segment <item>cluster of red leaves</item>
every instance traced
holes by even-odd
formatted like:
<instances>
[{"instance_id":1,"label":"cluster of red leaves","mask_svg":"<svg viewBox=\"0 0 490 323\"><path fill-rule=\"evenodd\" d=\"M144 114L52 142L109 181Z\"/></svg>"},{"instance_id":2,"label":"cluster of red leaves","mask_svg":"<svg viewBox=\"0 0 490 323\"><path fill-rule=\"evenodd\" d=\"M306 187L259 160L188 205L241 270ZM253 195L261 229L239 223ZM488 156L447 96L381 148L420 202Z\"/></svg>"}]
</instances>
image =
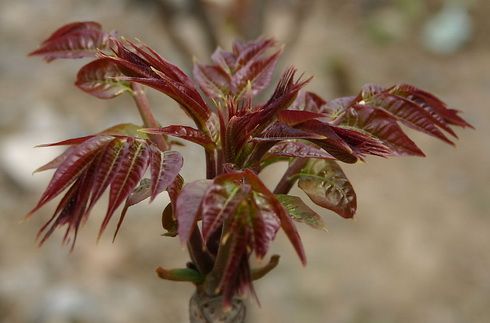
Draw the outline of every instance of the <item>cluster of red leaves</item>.
<instances>
[{"instance_id":1,"label":"cluster of red leaves","mask_svg":"<svg viewBox=\"0 0 490 323\"><path fill-rule=\"evenodd\" d=\"M214 261L214 267L203 275L220 274L216 288L229 301L235 294L251 288L252 277L249 259L252 254L259 258L264 258L279 227L284 231L304 264L305 257L301 241L292 220L305 223L316 228L324 228L323 219L298 197L286 195L290 189L276 188L274 195L257 176L265 166L285 159L291 164L287 180L298 179L298 185L314 203L348 218L354 215L357 206L355 191L337 162L354 163L368 155L385 156L425 156L402 129L400 123L452 144L447 135L457 137L451 126L466 127L470 125L432 94L409 85L386 87L366 85L358 95L326 101L316 94L301 91L309 81L296 76L296 69L290 68L283 74L269 99L262 103L256 102L257 94L268 87L281 52L272 39L260 39L248 42L235 42L230 52L218 48L212 56L210 65L195 64L193 79L145 45L118 38L112 33L104 33L96 22L82 22L64 26L53 34L32 54L44 56L48 62L57 58L96 57L93 61L81 68L75 83L80 89L99 98L107 99L132 90L132 84L137 83L151 87L173 98L194 122L196 127L177 125L140 130L139 136L104 133L59 143L71 145L65 153L42 169L57 168L52 180L33 212L68 188L53 217L55 222L47 229L48 223L40 232L47 230L43 240L58 226L68 224L68 232L76 231L104 190L110 185L109 209L101 227L102 232L116 209L127 198L127 205L135 204L151 194L152 198L168 187L173 204L164 210L164 224L173 219L178 227L175 231L183 242L188 242L200 223L202 228L201 238L207 247L217 238L219 247L204 249ZM178 173L182 165L182 157L176 152L162 151L140 133L177 137L202 146L207 156L208 179L187 183L184 187ZM135 190L149 164L151 169L151 186L142 181L143 188ZM205 96L201 96L195 81ZM294 165L301 165L294 173Z\"/></svg>"},{"instance_id":2,"label":"cluster of red leaves","mask_svg":"<svg viewBox=\"0 0 490 323\"><path fill-rule=\"evenodd\" d=\"M146 188L144 193L138 193L138 199L143 200L149 197L153 200L159 193L167 189L175 180L183 164L183 157L176 151L161 151L147 139L125 134L133 132L138 126L124 124L109 129L95 135L71 139L41 146L46 147L65 145L70 146L64 153L37 170L41 171L56 168L55 173L39 201L29 215L33 213L67 189L52 217L39 231L39 235L43 235L40 242L44 242L58 226L68 225L63 241L71 239L73 247L80 224L86 220L91 210L109 186L109 203L107 212L100 228L99 237L103 232L117 208L126 200L129 205L135 197L132 195L145 174L146 170L150 168L150 185ZM119 229L124 218L124 214L120 217L114 237Z\"/></svg>"}]
</instances>

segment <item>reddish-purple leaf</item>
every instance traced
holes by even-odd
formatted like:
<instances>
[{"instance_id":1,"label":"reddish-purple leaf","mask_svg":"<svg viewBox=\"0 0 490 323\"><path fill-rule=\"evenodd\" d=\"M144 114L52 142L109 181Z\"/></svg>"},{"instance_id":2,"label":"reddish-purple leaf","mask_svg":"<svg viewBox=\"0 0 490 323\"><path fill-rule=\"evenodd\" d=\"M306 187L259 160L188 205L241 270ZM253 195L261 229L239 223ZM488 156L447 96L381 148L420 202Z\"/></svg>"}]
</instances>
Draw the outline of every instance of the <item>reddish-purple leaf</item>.
<instances>
[{"instance_id":1,"label":"reddish-purple leaf","mask_svg":"<svg viewBox=\"0 0 490 323\"><path fill-rule=\"evenodd\" d=\"M149 47L145 45L137 45L130 41L127 41L131 46L134 49L135 53L145 60L150 64L152 69L158 74L160 73L171 79L175 81L183 84L188 89L193 91L196 96L200 98L199 94L195 89L194 84L191 78L183 71L177 66L173 64L166 60L162 57L155 51ZM204 103L203 101L200 103Z\"/></svg>"},{"instance_id":2,"label":"reddish-purple leaf","mask_svg":"<svg viewBox=\"0 0 490 323\"><path fill-rule=\"evenodd\" d=\"M190 236L199 216L202 200L208 186L212 184L212 180L199 180L185 185L182 190L177 199L175 213L178 223L178 231L181 242L184 243L188 241Z\"/></svg>"},{"instance_id":3,"label":"reddish-purple leaf","mask_svg":"<svg viewBox=\"0 0 490 323\"><path fill-rule=\"evenodd\" d=\"M210 110L201 99L196 99L195 93L184 87L180 84L169 79L142 77L123 77L120 79L132 82L136 82L153 88L164 93L179 103L186 113L201 127L203 127L210 115Z\"/></svg>"},{"instance_id":4,"label":"reddish-purple leaf","mask_svg":"<svg viewBox=\"0 0 490 323\"><path fill-rule=\"evenodd\" d=\"M93 184L91 200L89 206L90 211L98 200L99 200L103 193L112 181L121 162L127 146L124 142L118 139L115 139L107 145L101 153L99 160L97 162L97 166L95 170L95 179Z\"/></svg>"},{"instance_id":5,"label":"reddish-purple leaf","mask_svg":"<svg viewBox=\"0 0 490 323\"><path fill-rule=\"evenodd\" d=\"M314 112L307 111L293 110L283 110L285 111L280 111L277 115L278 120L290 126L294 126L310 120L316 119L320 119L325 117L323 114Z\"/></svg>"},{"instance_id":6,"label":"reddish-purple leaf","mask_svg":"<svg viewBox=\"0 0 490 323\"><path fill-rule=\"evenodd\" d=\"M139 203L150 197L151 193L151 179L145 178L140 181L140 183L127 198L117 224L115 232L113 238L113 243L119 231L128 209L130 207Z\"/></svg>"},{"instance_id":7,"label":"reddish-purple leaf","mask_svg":"<svg viewBox=\"0 0 490 323\"><path fill-rule=\"evenodd\" d=\"M357 157L349 144L345 142L343 138L339 135L335 129L335 127L329 124L315 119L304 122L296 126L298 129L318 135L323 136L323 138L310 140L311 141L319 146L337 159L347 163L354 163L357 161Z\"/></svg>"},{"instance_id":8,"label":"reddish-purple leaf","mask_svg":"<svg viewBox=\"0 0 490 323\"><path fill-rule=\"evenodd\" d=\"M209 238L223 222L226 219L234 214L237 207L247 196L250 192L250 186L245 184L242 185L228 181L229 175L225 174L215 179L213 184L209 186L202 200L202 228L203 238L206 242Z\"/></svg>"},{"instance_id":9,"label":"reddish-purple leaf","mask_svg":"<svg viewBox=\"0 0 490 323\"><path fill-rule=\"evenodd\" d=\"M178 151L167 151L163 152L151 144L150 149L151 162L150 160L151 176L151 201L161 192L167 189L169 185L173 183L177 176L183 165L183 157Z\"/></svg>"},{"instance_id":10,"label":"reddish-purple leaf","mask_svg":"<svg viewBox=\"0 0 490 323\"><path fill-rule=\"evenodd\" d=\"M328 159L335 159L333 156L324 150L316 147L311 144L307 144L299 141L285 141L277 144L271 148L268 152L271 155L277 156L292 157L305 158Z\"/></svg>"},{"instance_id":11,"label":"reddish-purple leaf","mask_svg":"<svg viewBox=\"0 0 490 323\"><path fill-rule=\"evenodd\" d=\"M432 115L423 108L410 100L387 93L380 93L367 99L366 103L374 107L384 109L408 126L440 139L450 144L454 144L439 130L439 128L435 125L439 123Z\"/></svg>"},{"instance_id":12,"label":"reddish-purple leaf","mask_svg":"<svg viewBox=\"0 0 490 323\"><path fill-rule=\"evenodd\" d=\"M308 196L313 202L323 207L333 211L345 218L349 218L353 217L357 207L356 195L351 184L340 167L335 161L327 160L315 160L311 159L300 174L298 185Z\"/></svg>"},{"instance_id":13,"label":"reddish-purple leaf","mask_svg":"<svg viewBox=\"0 0 490 323\"><path fill-rule=\"evenodd\" d=\"M67 149L60 155L55 158L49 162L40 167L36 169L33 173L36 173L51 169L53 169L57 168L63 163L67 156L69 156L75 147L72 146Z\"/></svg>"},{"instance_id":14,"label":"reddish-purple leaf","mask_svg":"<svg viewBox=\"0 0 490 323\"><path fill-rule=\"evenodd\" d=\"M260 60L251 60L236 72L232 77L231 88L234 95L241 96L246 91L249 84L250 84L251 95L256 95L262 90L267 87L271 80L272 74L282 51L278 51L271 56Z\"/></svg>"},{"instance_id":15,"label":"reddish-purple leaf","mask_svg":"<svg viewBox=\"0 0 490 323\"><path fill-rule=\"evenodd\" d=\"M402 156L408 155L419 156L424 156L423 152L419 149L413 141L405 134L396 121L396 119L384 111L380 110L364 105L355 105L350 107L341 118L340 125L363 130L380 140L387 146L389 147L393 155Z\"/></svg>"},{"instance_id":16,"label":"reddish-purple leaf","mask_svg":"<svg viewBox=\"0 0 490 323\"><path fill-rule=\"evenodd\" d=\"M77 80L75 85L85 92L102 99L110 99L130 90L130 85L128 82L120 81L117 79L123 75L118 66L112 60L105 58L100 58L82 67L77 74Z\"/></svg>"},{"instance_id":17,"label":"reddish-purple leaf","mask_svg":"<svg viewBox=\"0 0 490 323\"><path fill-rule=\"evenodd\" d=\"M233 53L236 57L235 66L236 69L240 68L246 64L251 61L255 61L267 50L274 47L276 44L274 40L270 38L266 38L262 39L258 39L245 42L237 41L233 42Z\"/></svg>"},{"instance_id":18,"label":"reddish-purple leaf","mask_svg":"<svg viewBox=\"0 0 490 323\"><path fill-rule=\"evenodd\" d=\"M283 194L276 194L276 197L280 202L286 209L290 217L297 222L304 223L316 229L326 230L326 226L321 216L313 210L307 205L304 202L300 197Z\"/></svg>"},{"instance_id":19,"label":"reddish-purple leaf","mask_svg":"<svg viewBox=\"0 0 490 323\"><path fill-rule=\"evenodd\" d=\"M101 148L109 143L113 138L109 136L99 136L89 139L77 146L65 159L55 172L48 186L34 209L29 212L29 215L33 213L41 207L59 194L72 183L76 180L85 169L89 167L94 158Z\"/></svg>"},{"instance_id":20,"label":"reddish-purple leaf","mask_svg":"<svg viewBox=\"0 0 490 323\"><path fill-rule=\"evenodd\" d=\"M254 192L253 196L254 196L253 202L254 208L249 211L250 222L252 223L253 229L252 234L255 254L258 259L262 259L266 254L269 248L270 244L275 238L277 231L281 227L280 218L276 212L274 203L270 203L270 198L261 193Z\"/></svg>"},{"instance_id":21,"label":"reddish-purple leaf","mask_svg":"<svg viewBox=\"0 0 490 323\"><path fill-rule=\"evenodd\" d=\"M291 139L315 139L322 140L327 138L321 134L317 134L313 132L306 131L300 130L302 129L293 128L281 123L274 123L268 128L263 132L257 136L252 139L255 141L279 141Z\"/></svg>"},{"instance_id":22,"label":"reddish-purple leaf","mask_svg":"<svg viewBox=\"0 0 490 323\"><path fill-rule=\"evenodd\" d=\"M71 33L86 30L95 30L102 31L102 27L98 22L90 21L87 21L83 22L77 22L69 23L61 27L51 34L47 39L42 42L44 44L61 37Z\"/></svg>"},{"instance_id":23,"label":"reddish-purple leaf","mask_svg":"<svg viewBox=\"0 0 490 323\"><path fill-rule=\"evenodd\" d=\"M111 183L108 210L100 228L98 238L101 236L116 209L121 205L138 184L143 176L149 164L149 151L146 142L140 140L136 140L132 138L128 138L126 142L127 147Z\"/></svg>"},{"instance_id":24,"label":"reddish-purple leaf","mask_svg":"<svg viewBox=\"0 0 490 323\"><path fill-rule=\"evenodd\" d=\"M194 77L205 94L212 98L223 98L229 94L230 89L231 79L229 75L219 66L209 65L202 65L195 63L193 70Z\"/></svg>"},{"instance_id":25,"label":"reddish-purple leaf","mask_svg":"<svg viewBox=\"0 0 490 323\"><path fill-rule=\"evenodd\" d=\"M173 207L175 208L176 203L178 196L180 193L184 184L184 180L182 176L181 175L177 175L174 181L167 187L167 191L169 195L170 200Z\"/></svg>"},{"instance_id":26,"label":"reddish-purple leaf","mask_svg":"<svg viewBox=\"0 0 490 323\"><path fill-rule=\"evenodd\" d=\"M284 208L276 198L274 195L253 172L248 169L244 171L246 180L251 184L254 191L261 193L264 197L265 201L270 205L271 209L279 219L283 230L288 238L295 249L302 263L306 265L306 258L300 236L299 235L293 223L287 214Z\"/></svg>"},{"instance_id":27,"label":"reddish-purple leaf","mask_svg":"<svg viewBox=\"0 0 490 323\"><path fill-rule=\"evenodd\" d=\"M327 118L334 122L336 121L338 117L342 116L345 111L354 104L355 104L358 98L354 96L349 96L347 97L342 97L338 98L328 101L325 105L321 106L320 110L318 112L325 114Z\"/></svg>"},{"instance_id":28,"label":"reddish-purple leaf","mask_svg":"<svg viewBox=\"0 0 490 323\"><path fill-rule=\"evenodd\" d=\"M98 50L106 48L109 39L109 35L101 30L101 26L97 23L91 22L82 22L78 23L73 23L62 27L56 31L46 40L42 44L38 49L30 53L29 55L43 56L46 61L49 62L55 59L64 58L73 58L94 57Z\"/></svg>"},{"instance_id":29,"label":"reddish-purple leaf","mask_svg":"<svg viewBox=\"0 0 490 323\"><path fill-rule=\"evenodd\" d=\"M224 300L224 307L229 306L234 295L245 292L248 287L252 288L250 274L250 266L248 260L247 247L250 240L250 232L242 227L239 231L235 232L227 243L232 245L229 248L229 254L221 280L217 288L223 292Z\"/></svg>"},{"instance_id":30,"label":"reddish-purple leaf","mask_svg":"<svg viewBox=\"0 0 490 323\"><path fill-rule=\"evenodd\" d=\"M65 225L67 226L63 239L63 243L69 243L71 239L71 250L73 250L79 227L86 219L86 209L90 191L90 184L93 179L93 168L92 166L80 175L72 187L68 191L60 202L53 216L38 232L38 239L42 234L43 236L39 242L40 245L44 243L47 238L53 233L56 228Z\"/></svg>"},{"instance_id":31,"label":"reddish-purple leaf","mask_svg":"<svg viewBox=\"0 0 490 323\"><path fill-rule=\"evenodd\" d=\"M36 148L49 147L59 146L74 145L78 145L82 143L87 141L87 140L95 137L95 135L88 135L90 136L85 136L74 138L69 139L57 142L46 144L37 145Z\"/></svg>"},{"instance_id":32,"label":"reddish-purple leaf","mask_svg":"<svg viewBox=\"0 0 490 323\"><path fill-rule=\"evenodd\" d=\"M402 84L400 85L396 85L388 89L389 92L406 98L416 103L426 110L435 118L444 124L460 126L461 127L473 127L458 115L459 111L457 110L447 108L446 104L434 95L408 84Z\"/></svg>"},{"instance_id":33,"label":"reddish-purple leaf","mask_svg":"<svg viewBox=\"0 0 490 323\"><path fill-rule=\"evenodd\" d=\"M364 156L369 154L378 156L382 157L386 157L394 154L382 141L368 133L356 129L350 128L344 128L339 126L333 128L336 134L344 140L351 148L356 157L362 160Z\"/></svg>"},{"instance_id":34,"label":"reddish-purple leaf","mask_svg":"<svg viewBox=\"0 0 490 323\"><path fill-rule=\"evenodd\" d=\"M152 134L163 134L179 138L207 147L214 146L214 142L203 132L197 129L188 126L174 125L161 128L152 128L142 129L141 132Z\"/></svg>"},{"instance_id":35,"label":"reddish-purple leaf","mask_svg":"<svg viewBox=\"0 0 490 323\"><path fill-rule=\"evenodd\" d=\"M121 70L126 76L122 80L133 82L137 82L154 88L166 94L179 103L200 127L205 127L205 123L211 114L210 110L194 86L190 78L181 70L176 66L166 61L155 52L148 47L144 46L138 46L129 42L124 43L118 41L114 41L114 52L117 57L105 56L119 66Z\"/></svg>"}]
</instances>

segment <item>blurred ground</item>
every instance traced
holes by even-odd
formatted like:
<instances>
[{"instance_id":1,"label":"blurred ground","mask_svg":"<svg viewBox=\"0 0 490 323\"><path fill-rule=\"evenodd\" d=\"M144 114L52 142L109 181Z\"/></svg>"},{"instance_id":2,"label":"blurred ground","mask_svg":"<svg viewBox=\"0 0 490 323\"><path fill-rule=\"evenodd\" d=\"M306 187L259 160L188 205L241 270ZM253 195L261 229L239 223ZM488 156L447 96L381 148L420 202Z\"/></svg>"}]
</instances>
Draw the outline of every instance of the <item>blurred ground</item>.
<instances>
[{"instance_id":1,"label":"blurred ground","mask_svg":"<svg viewBox=\"0 0 490 323\"><path fill-rule=\"evenodd\" d=\"M328 234L300 227L309 260L308 267L302 268L287 241L280 235L272 251L282 255L279 267L256 286L262 307L250 302L249 322L296 322L381 323L385 322L482 323L490 321L490 136L490 27L488 20L490 5L486 0L460 1L468 6L469 16L448 21L458 21L468 33L448 41L459 42L454 50L430 51L423 41L424 27L442 7L442 1L332 1L315 1L303 29L286 59L308 75L316 74L311 88L327 98L350 88L355 91L364 83L373 82L387 85L396 82L412 83L439 95L452 106L460 109L477 130L461 132L456 149L419 134L414 137L429 157L386 160L370 158L367 163L344 168L358 192L359 209L356 221L346 221L324 211L329 228ZM114 245L108 235L96 246L95 239L103 210L103 203L81 232L76 249L72 254L59 245L60 234L55 235L41 250L34 245L35 232L53 209L52 203L29 222L18 223L34 203L49 179L49 174L31 175L31 171L57 154L53 149L32 149L34 145L98 131L116 123L139 120L127 97L102 102L83 94L72 86L76 71L84 63L60 61L47 65L37 59L27 58L26 54L59 25L75 20L96 20L127 35L142 38L170 60L186 63L161 26L161 17L147 1L132 4L117 0L100 1L50 0L1 0L0 5L0 239L0 322L187 322L187 302L193 287L158 280L153 270L159 265L170 267L182 266L188 256L174 239L160 237L160 199L150 207L130 209L126 224ZM284 39L292 23L285 18L284 1L274 1L266 19L266 34ZM182 121L183 116L173 103L151 91L151 99L163 124ZM186 166L183 176L188 180L203 176L200 151L191 145L185 152ZM191 21L182 20L178 35L202 44ZM205 51L201 45L195 54L203 61Z\"/></svg>"}]
</instances>

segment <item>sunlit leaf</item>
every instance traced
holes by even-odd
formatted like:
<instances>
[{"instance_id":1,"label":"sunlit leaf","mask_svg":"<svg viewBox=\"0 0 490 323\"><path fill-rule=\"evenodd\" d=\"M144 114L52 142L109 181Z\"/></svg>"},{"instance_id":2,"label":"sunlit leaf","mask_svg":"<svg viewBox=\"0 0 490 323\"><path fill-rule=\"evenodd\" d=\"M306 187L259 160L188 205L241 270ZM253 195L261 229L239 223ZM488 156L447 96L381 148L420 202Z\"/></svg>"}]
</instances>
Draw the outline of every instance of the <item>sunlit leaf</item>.
<instances>
[{"instance_id":1,"label":"sunlit leaf","mask_svg":"<svg viewBox=\"0 0 490 323\"><path fill-rule=\"evenodd\" d=\"M326 226L321 216L304 203L304 202L300 197L283 194L276 194L276 197L286 209L290 217L294 220L298 222L304 223L316 229L326 230Z\"/></svg>"},{"instance_id":2,"label":"sunlit leaf","mask_svg":"<svg viewBox=\"0 0 490 323\"><path fill-rule=\"evenodd\" d=\"M93 22L77 22L62 27L56 31L47 39L46 39L38 49L30 53L29 55L43 56L46 61L49 62L55 59L64 58L73 58L94 57L97 52L97 50L106 48L108 43L109 35L101 30L100 24Z\"/></svg>"},{"instance_id":3,"label":"sunlit leaf","mask_svg":"<svg viewBox=\"0 0 490 323\"><path fill-rule=\"evenodd\" d=\"M123 75L118 66L110 60L106 58L100 58L82 67L77 74L77 79L75 85L85 92L102 99L109 99L117 96L127 91L130 91L130 86L129 82L121 81L117 78L123 76Z\"/></svg>"},{"instance_id":4,"label":"sunlit leaf","mask_svg":"<svg viewBox=\"0 0 490 323\"><path fill-rule=\"evenodd\" d=\"M327 159L335 159L333 156L324 150L316 147L311 144L304 143L299 141L285 141L277 144L271 148L268 152L270 155L288 157L308 158Z\"/></svg>"},{"instance_id":5,"label":"sunlit leaf","mask_svg":"<svg viewBox=\"0 0 490 323\"><path fill-rule=\"evenodd\" d=\"M346 218L352 218L357 208L357 202L355 193L351 184L340 167L335 161L327 160L310 160L299 175L298 185L308 196L313 202L323 207L331 210Z\"/></svg>"},{"instance_id":6,"label":"sunlit leaf","mask_svg":"<svg viewBox=\"0 0 490 323\"><path fill-rule=\"evenodd\" d=\"M401 156L407 155L424 156L423 152L419 149L413 141L406 135L392 116L385 112L368 106L363 106L355 105L346 110L345 114L341 117L340 125L362 130L382 141L391 150L391 154Z\"/></svg>"}]
</instances>

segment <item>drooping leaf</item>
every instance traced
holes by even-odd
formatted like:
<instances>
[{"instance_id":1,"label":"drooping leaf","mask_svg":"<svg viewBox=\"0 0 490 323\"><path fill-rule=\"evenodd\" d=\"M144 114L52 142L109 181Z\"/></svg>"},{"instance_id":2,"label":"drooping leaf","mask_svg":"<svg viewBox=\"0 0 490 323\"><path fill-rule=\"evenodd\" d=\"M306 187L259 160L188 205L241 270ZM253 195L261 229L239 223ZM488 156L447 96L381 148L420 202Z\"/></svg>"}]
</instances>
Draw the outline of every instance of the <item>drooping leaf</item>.
<instances>
[{"instance_id":1,"label":"drooping leaf","mask_svg":"<svg viewBox=\"0 0 490 323\"><path fill-rule=\"evenodd\" d=\"M105 190L111 183L114 178L127 148L123 141L114 138L104 149L101 153L101 157L97 162L97 166L95 170L94 181L92 189L92 194L89 206L90 211L100 198Z\"/></svg>"},{"instance_id":2,"label":"drooping leaf","mask_svg":"<svg viewBox=\"0 0 490 323\"><path fill-rule=\"evenodd\" d=\"M253 227L252 234L254 250L255 254L258 259L262 259L267 253L272 242L275 238L277 232L281 225L281 216L275 212L277 212L277 206L271 201L270 197L254 190L252 203L254 207L250 209L248 216Z\"/></svg>"},{"instance_id":3,"label":"drooping leaf","mask_svg":"<svg viewBox=\"0 0 490 323\"><path fill-rule=\"evenodd\" d=\"M100 148L109 143L112 139L112 137L106 136L99 136L97 137L91 138L82 143L73 150L65 159L57 169L43 194L37 204L29 213L29 216L59 194L78 178L77 177L89 166L94 157L98 152Z\"/></svg>"},{"instance_id":4,"label":"drooping leaf","mask_svg":"<svg viewBox=\"0 0 490 323\"><path fill-rule=\"evenodd\" d=\"M108 209L100 228L98 238L100 238L112 216L115 211L124 201L139 183L143 176L149 164L149 156L150 154L146 142L129 138L128 139L125 144L127 148L115 173L110 188Z\"/></svg>"},{"instance_id":5,"label":"drooping leaf","mask_svg":"<svg viewBox=\"0 0 490 323\"><path fill-rule=\"evenodd\" d=\"M183 165L183 157L178 151L167 151L163 152L154 146L150 146L150 152L151 160L150 164L151 170L151 201L161 192L167 189L169 185L173 183L181 169Z\"/></svg>"},{"instance_id":6,"label":"drooping leaf","mask_svg":"<svg viewBox=\"0 0 490 323\"><path fill-rule=\"evenodd\" d=\"M167 231L162 236L173 237L177 236L178 232L178 224L176 219L175 219L173 210L172 203L169 203L165 208L163 212L162 213L162 228Z\"/></svg>"},{"instance_id":7,"label":"drooping leaf","mask_svg":"<svg viewBox=\"0 0 490 323\"><path fill-rule=\"evenodd\" d=\"M175 213L178 223L178 231L181 242L184 243L188 241L197 220L199 216L203 197L208 187L213 182L210 180L199 180L186 184L183 188L177 199Z\"/></svg>"},{"instance_id":8,"label":"drooping leaf","mask_svg":"<svg viewBox=\"0 0 490 323\"><path fill-rule=\"evenodd\" d=\"M90 192L90 182L92 181L93 169L93 165L92 165L80 174L80 175L72 186L61 200L55 212L52 217L38 232L37 237L40 238L39 245L41 245L49 238L56 228L65 225L67 226L62 240L65 245L71 242L71 250L73 250L80 224L86 220L86 210L88 199Z\"/></svg>"},{"instance_id":9,"label":"drooping leaf","mask_svg":"<svg viewBox=\"0 0 490 323\"><path fill-rule=\"evenodd\" d=\"M355 193L351 184L340 167L335 161L329 160L315 160L311 159L303 169L299 175L298 185L308 196L315 204L331 210L345 218L352 218L357 208L357 202Z\"/></svg>"},{"instance_id":10,"label":"drooping leaf","mask_svg":"<svg viewBox=\"0 0 490 323\"><path fill-rule=\"evenodd\" d=\"M68 147L70 148L66 149L63 153L47 163L40 167L36 169L33 173L43 172L44 171L57 168L63 163L67 156L69 156L74 148L76 147Z\"/></svg>"},{"instance_id":11,"label":"drooping leaf","mask_svg":"<svg viewBox=\"0 0 490 323\"><path fill-rule=\"evenodd\" d=\"M112 61L106 58L100 58L82 67L77 74L77 79L75 85L85 92L101 99L108 99L113 98L127 91L130 91L130 86L129 82L121 81L117 79L123 75L118 66Z\"/></svg>"},{"instance_id":12,"label":"drooping leaf","mask_svg":"<svg viewBox=\"0 0 490 323\"><path fill-rule=\"evenodd\" d=\"M293 223L287 214L286 211L274 195L253 172L249 170L245 170L245 176L248 182L251 184L254 191L259 193L263 196L264 200L269 206L271 211L275 216L279 218L281 226L286 235L295 249L299 257L303 264L306 264L306 258L301 240L299 235ZM261 208L260 201L256 201L259 205Z\"/></svg>"},{"instance_id":13,"label":"drooping leaf","mask_svg":"<svg viewBox=\"0 0 490 323\"><path fill-rule=\"evenodd\" d=\"M93 22L78 22L63 26L56 31L47 39L46 39L38 49L28 55L43 56L47 62L61 58L73 58L94 57L98 50L106 48L110 35L102 31L100 24Z\"/></svg>"},{"instance_id":14,"label":"drooping leaf","mask_svg":"<svg viewBox=\"0 0 490 323\"><path fill-rule=\"evenodd\" d=\"M151 179L147 178L143 178L139 184L127 198L123 208L118 222L116 228L113 238L113 243L121 227L122 223L129 208L130 207L137 204L150 197L151 193Z\"/></svg>"},{"instance_id":15,"label":"drooping leaf","mask_svg":"<svg viewBox=\"0 0 490 323\"><path fill-rule=\"evenodd\" d=\"M298 222L304 223L316 229L326 230L326 226L321 216L304 203L304 202L300 197L283 194L276 194L276 197L287 210L290 217L294 220Z\"/></svg>"}]
</instances>

